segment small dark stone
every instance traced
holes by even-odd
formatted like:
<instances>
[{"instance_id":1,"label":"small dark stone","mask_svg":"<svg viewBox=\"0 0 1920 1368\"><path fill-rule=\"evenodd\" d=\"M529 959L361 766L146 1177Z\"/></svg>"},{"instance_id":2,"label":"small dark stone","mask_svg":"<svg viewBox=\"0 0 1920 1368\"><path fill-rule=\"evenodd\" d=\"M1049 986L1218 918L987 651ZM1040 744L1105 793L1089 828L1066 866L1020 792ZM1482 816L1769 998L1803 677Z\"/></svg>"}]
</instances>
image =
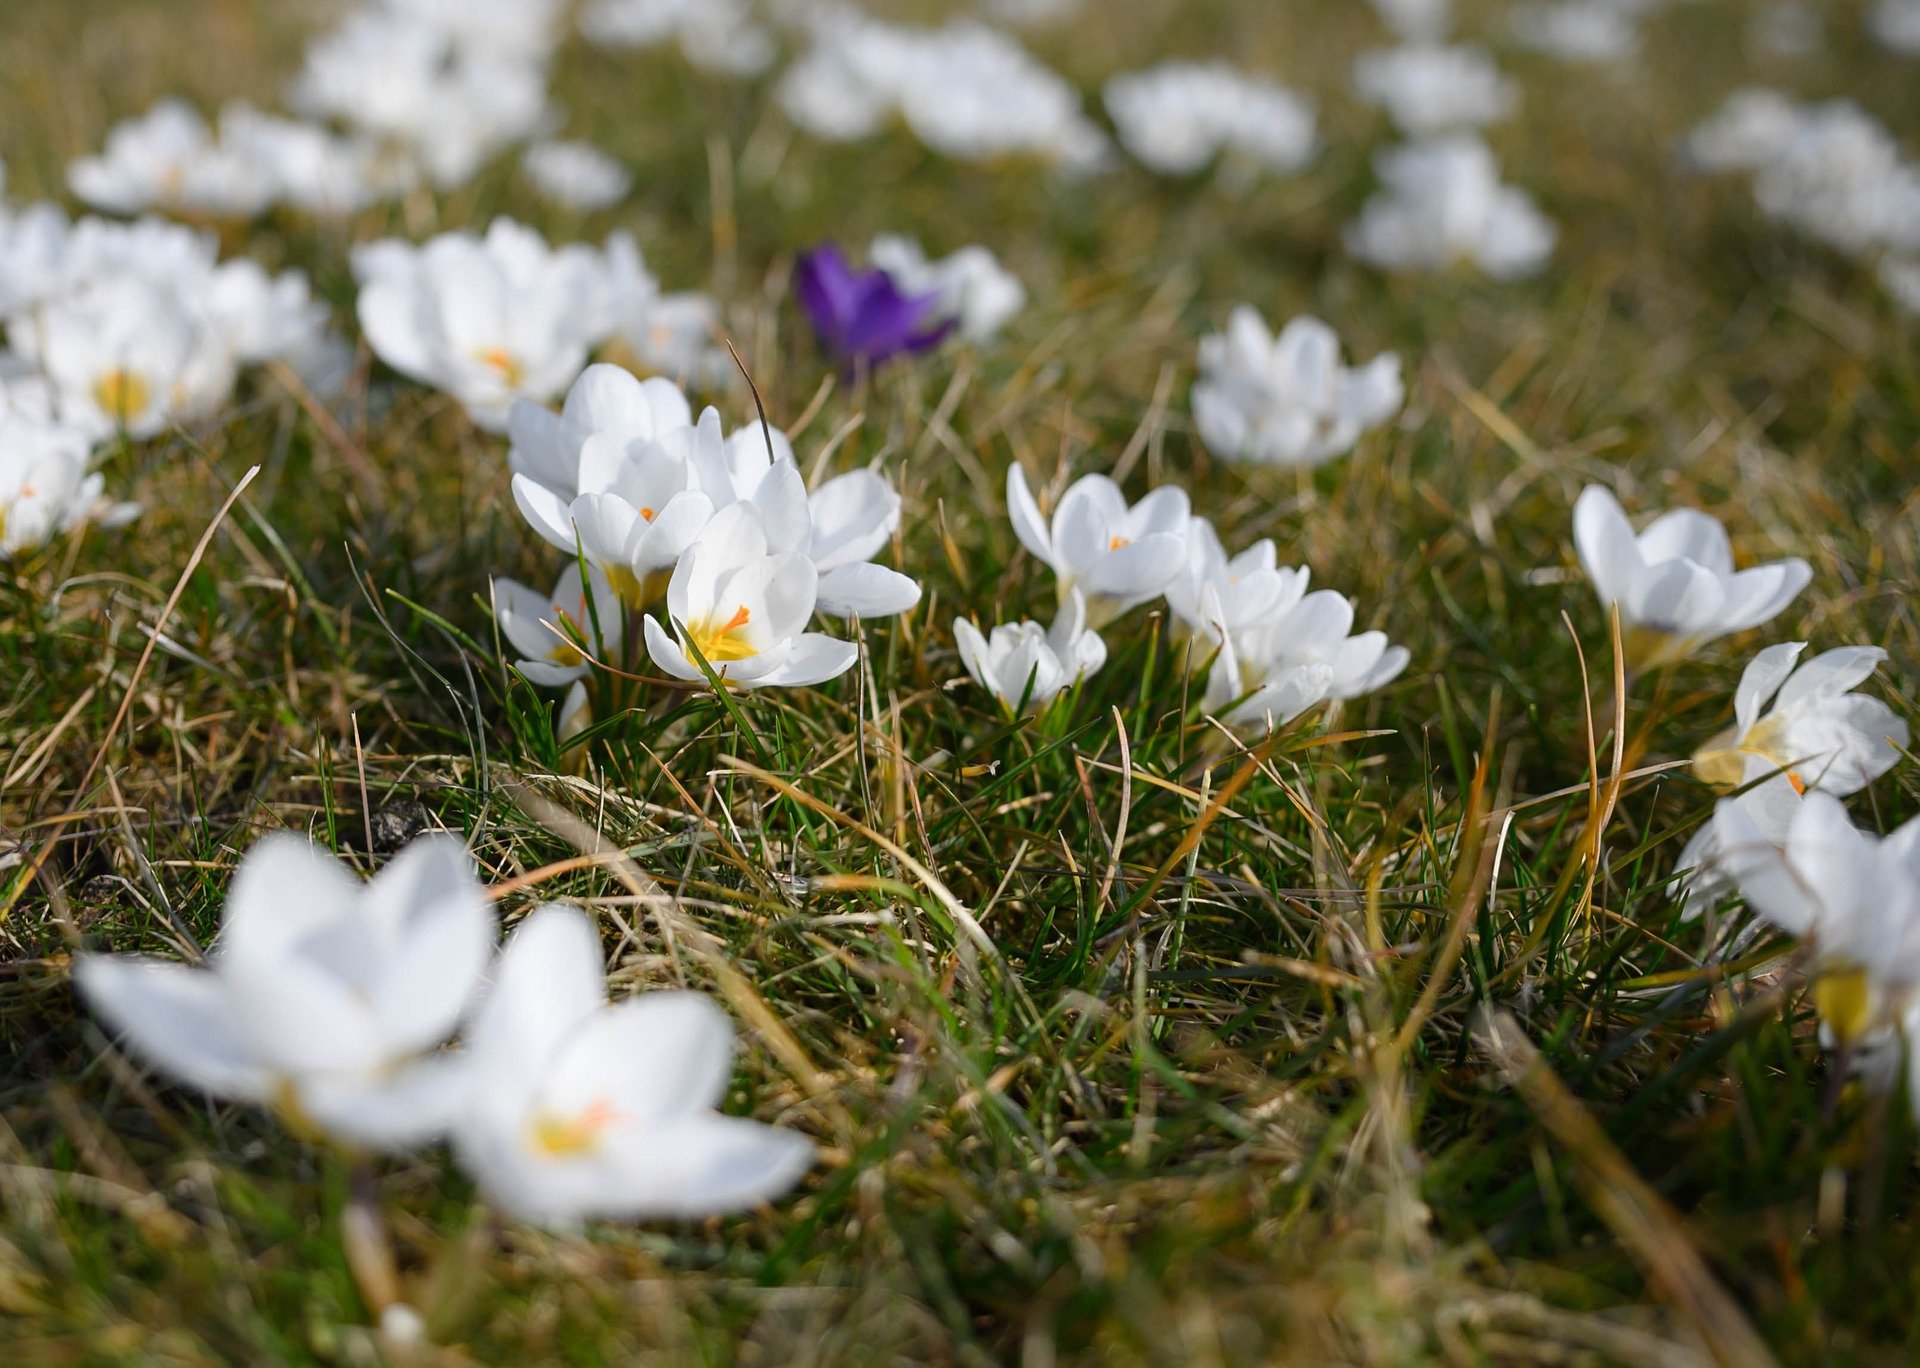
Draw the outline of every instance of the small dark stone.
<instances>
[{"instance_id":1,"label":"small dark stone","mask_svg":"<svg viewBox=\"0 0 1920 1368\"><path fill-rule=\"evenodd\" d=\"M385 804L374 811L369 824L374 852L384 854L395 852L432 827L431 816L423 804L413 800L403 800Z\"/></svg>"},{"instance_id":2,"label":"small dark stone","mask_svg":"<svg viewBox=\"0 0 1920 1368\"><path fill-rule=\"evenodd\" d=\"M87 879L78 890L78 902L89 908L102 908L112 904L119 896L125 882L118 876L108 874L97 874Z\"/></svg>"}]
</instances>

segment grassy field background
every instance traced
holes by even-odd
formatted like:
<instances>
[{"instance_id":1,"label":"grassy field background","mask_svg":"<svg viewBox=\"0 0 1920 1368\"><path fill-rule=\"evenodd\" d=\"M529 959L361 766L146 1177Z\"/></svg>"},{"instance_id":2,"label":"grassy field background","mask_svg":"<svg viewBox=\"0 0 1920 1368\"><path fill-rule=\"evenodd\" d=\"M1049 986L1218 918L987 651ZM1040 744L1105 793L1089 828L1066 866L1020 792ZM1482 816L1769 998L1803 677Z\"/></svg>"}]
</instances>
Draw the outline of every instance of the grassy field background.
<instances>
[{"instance_id":1,"label":"grassy field background","mask_svg":"<svg viewBox=\"0 0 1920 1368\"><path fill-rule=\"evenodd\" d=\"M349 323L348 242L519 217L559 240L631 227L669 288L714 288L775 420L840 469L879 459L907 497L897 561L928 586L920 610L864 631L855 675L731 711L708 697L649 698L602 724L586 766L562 762L545 698L509 676L484 602L489 573L551 573L508 498L505 451L443 399L368 366L337 423L321 423L264 376L219 425L113 451L109 480L147 514L0 577L0 1359L10 1363L372 1363L380 1356L338 1238L348 1170L260 1116L158 1086L109 1050L70 992L71 929L94 946L170 953L210 939L235 859L262 831L308 830L370 870L414 829L461 832L495 884L611 841L670 896L586 869L508 895L507 915L565 896L599 911L619 986L699 985L724 994L748 1038L730 1107L816 1136L827 1158L795 1198L752 1218L555 1237L493 1224L437 1154L380 1168L403 1277L441 1345L419 1362L1704 1363L1770 1349L1783 1361L1905 1363L1920 1352L1920 1188L1907 1103L1834 1083L1789 949L1762 941L1731 973L1700 964L1715 927L1682 922L1665 877L1713 796L1673 763L1723 726L1749 649L1771 639L1887 647L1877 687L1911 719L1920 654L1920 351L1868 273L1761 222L1743 186L1678 174L1673 142L1738 83L1857 98L1904 137L1920 131L1920 83L1837 6L1826 52L1770 66L1742 53L1743 6L1708 0L1661 13L1637 67L1585 72L1511 54L1525 107L1492 141L1563 229L1553 266L1533 283L1380 278L1339 250L1387 129L1345 89L1351 56L1382 34L1351 0L1130 0L1034 40L1082 88L1168 55L1225 53L1313 92L1329 146L1310 175L1252 186L1161 183L1134 169L1069 187L1022 168L943 163L903 135L839 149L790 132L758 88L699 76L672 53L617 56L569 44L554 83L570 125L639 169L628 207L588 219L541 206L506 161L460 192L329 225L279 217L227 237L227 248L306 268ZM1186 486L1233 547L1266 535L1414 654L1393 687L1252 753L1225 746L1140 615L1108 634L1116 658L1047 730L1011 730L961 675L949 623L1046 614L1051 586L1005 522L1000 488L1015 459L1040 483L1091 470ZM63 165L161 94L274 102L315 19L298 6L223 0L9 0L0 28L0 147L15 202L59 192ZM1816 578L1783 620L1632 695L1617 768L1607 622L1571 558L1571 500L1591 480L1612 485L1635 514L1691 503L1726 519L1743 560L1803 554ZM1317 474L1219 468L1189 432L1194 343L1238 302L1331 320L1357 356L1399 350L1412 391L1404 420ZM887 230L995 248L1034 296L1006 339L844 384L817 354L786 294L796 251ZM1880 831L1920 811L1920 772L1904 764L1852 805ZM264 467L218 532L135 678L163 605L236 479ZM1510 1024L1475 1034L1483 1003Z\"/></svg>"}]
</instances>

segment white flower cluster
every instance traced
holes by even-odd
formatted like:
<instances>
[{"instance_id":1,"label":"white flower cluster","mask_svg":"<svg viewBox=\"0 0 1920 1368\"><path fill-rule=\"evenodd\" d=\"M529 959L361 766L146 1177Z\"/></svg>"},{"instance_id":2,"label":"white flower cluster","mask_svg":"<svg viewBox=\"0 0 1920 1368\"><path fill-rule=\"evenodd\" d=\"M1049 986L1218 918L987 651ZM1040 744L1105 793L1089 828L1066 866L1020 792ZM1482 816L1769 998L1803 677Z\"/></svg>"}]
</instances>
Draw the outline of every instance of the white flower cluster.
<instances>
[{"instance_id":1,"label":"white flower cluster","mask_svg":"<svg viewBox=\"0 0 1920 1368\"><path fill-rule=\"evenodd\" d=\"M1468 268L1498 280L1524 277L1541 271L1554 247L1558 231L1525 190L1503 183L1496 155L1473 130L1509 115L1516 101L1516 89L1481 48L1443 43L1452 20L1451 5L1441 0L1376 0L1376 6L1407 45L1360 55L1353 78L1362 98L1385 109L1410 142L1378 152L1373 161L1381 186L1343 233L1348 252L1382 270L1432 272Z\"/></svg>"},{"instance_id":2,"label":"white flower cluster","mask_svg":"<svg viewBox=\"0 0 1920 1368\"><path fill-rule=\"evenodd\" d=\"M1097 632L1131 610L1165 596L1189 668L1207 668L1204 705L1224 723L1247 734L1269 733L1325 701L1355 697L1383 687L1403 671L1410 657L1378 631L1352 634L1353 606L1332 590L1307 593L1308 570L1279 568L1275 544L1266 539L1229 559L1211 522L1193 515L1185 492L1162 486L1131 506L1111 478L1085 475L1065 491L1049 520L1033 496L1021 466L1009 468L1006 500L1020 545L1055 573L1059 610L1050 630L1031 622L996 626L985 636L963 619L954 624L963 665L974 680L993 694L1010 717L1036 713L1106 661L1107 648Z\"/></svg>"},{"instance_id":3,"label":"white flower cluster","mask_svg":"<svg viewBox=\"0 0 1920 1368\"><path fill-rule=\"evenodd\" d=\"M677 680L698 683L712 674L733 688L813 685L843 674L858 658L855 643L806 630L814 614L869 618L897 615L919 602L915 581L874 561L900 525L901 499L875 471L858 469L808 490L785 435L756 422L728 436L712 407L695 419L684 393L664 379L641 381L618 367L598 364L580 377L559 414L523 401L512 409L510 462L515 503L539 536L575 562L551 595L503 579L494 585L501 632L521 655L520 672L536 685L576 687L566 711L578 717L594 661L617 665L629 642L642 638L654 665Z\"/></svg>"},{"instance_id":4,"label":"white flower cluster","mask_svg":"<svg viewBox=\"0 0 1920 1368\"><path fill-rule=\"evenodd\" d=\"M88 217L72 222L53 204L20 208L0 207L0 318L7 343L0 355L0 540L9 556L97 515L116 522L130 515L128 507L100 505L101 480L89 470L95 451L114 436L148 439L172 425L210 419L227 405L242 367L283 362L310 388L327 394L343 382L351 354L329 328L329 314L298 270L272 275L247 257L220 261L216 237L150 218L127 223Z\"/></svg>"},{"instance_id":5,"label":"white flower cluster","mask_svg":"<svg viewBox=\"0 0 1920 1368\"><path fill-rule=\"evenodd\" d=\"M1808 942L1818 1008L1827 1037L1849 1050L1906 1042L1920 1084L1920 971L1920 822L1910 823L1883 840L1854 828L1841 801L1892 769L1910 741L1909 725L1884 702L1855 692L1888 657L1879 647L1841 647L1801 662L1806 643L1790 642L1762 649L1747 666L1733 695L1733 724L1696 750L1692 767L1701 781L1727 794L1681 855L1673 886L1694 918L1735 891L1764 922ZM1602 602L1619 612L1630 666L1669 664L1726 635L1761 626L1783 611L1812 578L1806 562L1787 559L1736 572L1727 533L1718 521L1693 509L1670 510L1636 535L1614 497L1595 485L1582 492L1574 511L1574 543Z\"/></svg>"},{"instance_id":6,"label":"white flower cluster","mask_svg":"<svg viewBox=\"0 0 1920 1368\"><path fill-rule=\"evenodd\" d=\"M632 176L618 160L591 144L576 141L548 140L529 146L522 156L522 170L531 184L547 199L566 207L589 212L610 207L625 198L632 186Z\"/></svg>"},{"instance_id":7,"label":"white flower cluster","mask_svg":"<svg viewBox=\"0 0 1920 1368\"><path fill-rule=\"evenodd\" d=\"M1098 169L1111 153L1106 137L1087 116L1074 89L1004 32L975 22L956 21L935 29L898 26L835 8L816 15L811 25L811 47L787 69L778 86L778 102L792 121L818 138L850 142L875 135L896 116L927 146L945 156L970 162L1010 156L1033 156L1074 172Z\"/></svg>"},{"instance_id":8,"label":"white flower cluster","mask_svg":"<svg viewBox=\"0 0 1920 1368\"><path fill-rule=\"evenodd\" d=\"M1920 0L1877 0L1868 13L1868 28L1875 39L1889 51L1906 56L1920 56Z\"/></svg>"},{"instance_id":9,"label":"white flower cluster","mask_svg":"<svg viewBox=\"0 0 1920 1368\"><path fill-rule=\"evenodd\" d=\"M1505 119L1518 104L1518 85L1501 73L1486 49L1469 45L1423 44L1363 52L1355 61L1354 84L1362 99L1385 110L1401 131L1409 137L1423 138L1482 127Z\"/></svg>"},{"instance_id":10,"label":"white flower cluster","mask_svg":"<svg viewBox=\"0 0 1920 1368\"><path fill-rule=\"evenodd\" d=\"M1691 131L1685 148L1689 161L1706 170L1751 173L1756 201L1766 215L1817 241L1876 266L1891 296L1902 305L1920 312L1920 292L1913 287L1920 274L1920 165L1907 160L1889 130L1858 106L1844 99L1803 106L1770 89L1736 91L1716 114Z\"/></svg>"},{"instance_id":11,"label":"white flower cluster","mask_svg":"<svg viewBox=\"0 0 1920 1368\"><path fill-rule=\"evenodd\" d=\"M1274 336L1256 310L1243 305L1232 312L1226 332L1204 337L1199 346L1199 377L1191 393L1194 419L1209 450L1225 461L1316 467L1349 452L1363 433L1381 425L1398 412L1405 399L1398 355L1384 353L1361 368L1343 365L1339 338L1327 324L1309 316L1296 317Z\"/></svg>"},{"instance_id":12,"label":"white flower cluster","mask_svg":"<svg viewBox=\"0 0 1920 1368\"><path fill-rule=\"evenodd\" d=\"M337 27L308 46L303 67L287 94L292 109L314 119L333 120L374 143L407 180L421 176L442 189L463 185L493 154L542 132L549 124L548 68L563 5L555 0L366 0Z\"/></svg>"},{"instance_id":13,"label":"white flower cluster","mask_svg":"<svg viewBox=\"0 0 1920 1368\"><path fill-rule=\"evenodd\" d=\"M562 394L580 374L594 348L613 340L626 347L640 365L688 384L712 385L726 376L726 356L713 340L719 307L704 295L663 295L630 234L614 234L600 250L576 243L553 249L538 233L508 219L498 219L483 236L460 231L442 234L421 245L388 239L356 248L352 263L360 286L358 311L363 331L376 354L396 371L454 396L478 426L502 432L516 400L548 402Z\"/></svg>"},{"instance_id":14,"label":"white flower cluster","mask_svg":"<svg viewBox=\"0 0 1920 1368\"><path fill-rule=\"evenodd\" d=\"M1104 100L1125 150L1144 166L1163 175L1182 176L1197 173L1219 158L1261 170L1288 174L1303 169L1318 151L1314 106L1279 83L1240 72L1223 63L1168 62L1143 72L1115 76L1105 85Z\"/></svg>"},{"instance_id":15,"label":"white flower cluster","mask_svg":"<svg viewBox=\"0 0 1920 1368\"><path fill-rule=\"evenodd\" d=\"M1512 8L1509 27L1518 44L1564 61L1599 65L1627 62L1639 53L1641 40L1639 19L1649 0L1531 0Z\"/></svg>"},{"instance_id":16,"label":"white flower cluster","mask_svg":"<svg viewBox=\"0 0 1920 1368\"><path fill-rule=\"evenodd\" d=\"M1524 190L1502 183L1495 155L1485 143L1466 133L1393 147L1376 157L1376 171L1384 187L1364 205L1359 218L1346 229L1346 246L1356 257L1383 270L1437 271L1466 266L1499 280L1536 274L1549 260L1558 232Z\"/></svg>"},{"instance_id":17,"label":"white flower cluster","mask_svg":"<svg viewBox=\"0 0 1920 1368\"><path fill-rule=\"evenodd\" d=\"M336 861L302 838L276 834L252 847L234 876L216 949L203 968L142 956L83 955L73 976L90 1005L142 1060L212 1096L278 1110L289 1123L364 1149L401 1152L445 1140L494 1205L521 1219L565 1231L591 1218L691 1217L742 1210L786 1192L813 1165L814 1146L799 1134L720 1114L732 1074L733 1032L729 1018L708 996L681 990L608 1002L600 941L590 918L576 907L551 903L528 914L496 954L497 919L464 848L447 836L416 840L364 887Z\"/></svg>"},{"instance_id":18,"label":"white flower cluster","mask_svg":"<svg viewBox=\"0 0 1920 1368\"><path fill-rule=\"evenodd\" d=\"M323 126L266 113L240 101L223 106L215 128L183 100L167 99L110 130L102 153L80 159L68 169L69 186L80 199L102 211L130 216L152 210L224 218L251 218L279 205L318 215L346 215L406 188L406 170L371 138L337 134Z\"/></svg>"},{"instance_id":19,"label":"white flower cluster","mask_svg":"<svg viewBox=\"0 0 1920 1368\"><path fill-rule=\"evenodd\" d=\"M745 77L761 74L771 66L778 52L773 35L756 20L746 0L590 0L578 19L581 32L589 41L605 48L645 49L676 42L687 60L695 67L722 75Z\"/></svg>"}]
</instances>

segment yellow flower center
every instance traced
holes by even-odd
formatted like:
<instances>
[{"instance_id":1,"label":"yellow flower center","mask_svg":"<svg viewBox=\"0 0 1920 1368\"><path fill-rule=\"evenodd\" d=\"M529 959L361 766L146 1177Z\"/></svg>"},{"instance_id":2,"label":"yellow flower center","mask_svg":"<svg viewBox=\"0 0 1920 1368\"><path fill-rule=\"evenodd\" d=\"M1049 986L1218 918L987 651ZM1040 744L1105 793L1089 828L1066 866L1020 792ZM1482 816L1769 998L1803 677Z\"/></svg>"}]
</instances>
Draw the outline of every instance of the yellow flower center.
<instances>
[{"instance_id":1,"label":"yellow flower center","mask_svg":"<svg viewBox=\"0 0 1920 1368\"><path fill-rule=\"evenodd\" d=\"M1858 967L1832 969L1820 974L1813 986L1814 1002L1821 1017L1839 1040L1849 1043L1859 1040L1871 1029L1878 1014L1876 997L1866 971Z\"/></svg>"},{"instance_id":2,"label":"yellow flower center","mask_svg":"<svg viewBox=\"0 0 1920 1368\"><path fill-rule=\"evenodd\" d=\"M97 379L93 391L95 400L100 409L117 423L125 425L148 408L152 398L152 387L144 377L127 369L117 368L104 373Z\"/></svg>"},{"instance_id":3,"label":"yellow flower center","mask_svg":"<svg viewBox=\"0 0 1920 1368\"><path fill-rule=\"evenodd\" d=\"M750 610L742 605L723 624L714 619L687 625L687 637L709 664L715 665L749 658L757 654L757 649L739 635L750 623Z\"/></svg>"},{"instance_id":4,"label":"yellow flower center","mask_svg":"<svg viewBox=\"0 0 1920 1368\"><path fill-rule=\"evenodd\" d=\"M598 1099L572 1117L542 1114L535 1117L529 1127L533 1147L548 1158L568 1158L587 1153L597 1147L602 1132L621 1118L621 1114L606 1099Z\"/></svg>"},{"instance_id":5,"label":"yellow flower center","mask_svg":"<svg viewBox=\"0 0 1920 1368\"><path fill-rule=\"evenodd\" d=\"M624 604L635 611L645 611L661 599L671 578L671 569L656 571L642 577L628 567L608 564L604 569L609 585Z\"/></svg>"},{"instance_id":6,"label":"yellow flower center","mask_svg":"<svg viewBox=\"0 0 1920 1368\"><path fill-rule=\"evenodd\" d=\"M480 350L476 355L480 361L498 374L503 384L510 389L519 387L525 378L525 370L519 361L503 347L493 347Z\"/></svg>"},{"instance_id":7,"label":"yellow flower center","mask_svg":"<svg viewBox=\"0 0 1920 1368\"><path fill-rule=\"evenodd\" d=\"M1775 769L1780 769L1797 757L1784 753L1780 741L1785 722L1777 718L1768 718L1756 724L1743 736L1737 736L1731 729L1720 734L1695 753L1693 763L1696 774L1704 783L1729 792L1740 787L1746 782L1746 758L1754 756ZM1806 793L1806 783L1797 772L1787 770L1787 777L1798 793Z\"/></svg>"},{"instance_id":8,"label":"yellow flower center","mask_svg":"<svg viewBox=\"0 0 1920 1368\"><path fill-rule=\"evenodd\" d=\"M1131 539L1123 536L1116 535L1110 538L1109 547L1109 551L1117 551L1131 545Z\"/></svg>"}]
</instances>

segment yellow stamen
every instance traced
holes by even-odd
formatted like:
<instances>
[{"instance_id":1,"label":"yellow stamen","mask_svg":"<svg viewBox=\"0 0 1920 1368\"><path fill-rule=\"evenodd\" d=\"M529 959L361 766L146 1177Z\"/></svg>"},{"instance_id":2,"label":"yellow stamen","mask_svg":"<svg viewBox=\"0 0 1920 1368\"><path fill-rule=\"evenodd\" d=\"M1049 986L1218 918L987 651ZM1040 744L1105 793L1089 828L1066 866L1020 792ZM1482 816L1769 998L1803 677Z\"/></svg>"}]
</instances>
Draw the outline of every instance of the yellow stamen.
<instances>
[{"instance_id":1,"label":"yellow stamen","mask_svg":"<svg viewBox=\"0 0 1920 1368\"><path fill-rule=\"evenodd\" d=\"M1861 968L1844 968L1823 972L1813 984L1813 998L1820 1016L1840 1041L1849 1043L1862 1039L1876 1022L1877 1004L1867 973Z\"/></svg>"},{"instance_id":2,"label":"yellow stamen","mask_svg":"<svg viewBox=\"0 0 1920 1368\"><path fill-rule=\"evenodd\" d=\"M526 376L524 368L516 358L503 347L481 349L476 355L481 362L498 373L503 383L509 388L518 388Z\"/></svg>"},{"instance_id":3,"label":"yellow stamen","mask_svg":"<svg viewBox=\"0 0 1920 1368\"><path fill-rule=\"evenodd\" d=\"M573 1157L590 1151L597 1146L601 1132L621 1118L621 1114L606 1099L598 1099L574 1116L564 1117L545 1114L536 1117L530 1124L531 1141L536 1149L553 1158Z\"/></svg>"},{"instance_id":4,"label":"yellow stamen","mask_svg":"<svg viewBox=\"0 0 1920 1368\"><path fill-rule=\"evenodd\" d=\"M133 371L117 368L100 375L94 386L94 398L100 409L118 424L125 425L147 409L152 399L152 388L145 378Z\"/></svg>"},{"instance_id":5,"label":"yellow stamen","mask_svg":"<svg viewBox=\"0 0 1920 1368\"><path fill-rule=\"evenodd\" d=\"M750 623L750 610L741 605L723 625L711 622L688 624L687 637L707 662L714 665L750 658L758 653L757 649L737 634Z\"/></svg>"},{"instance_id":6,"label":"yellow stamen","mask_svg":"<svg viewBox=\"0 0 1920 1368\"><path fill-rule=\"evenodd\" d=\"M1131 539L1120 536L1114 536L1110 538L1109 551L1116 551L1125 548L1131 544Z\"/></svg>"},{"instance_id":7,"label":"yellow stamen","mask_svg":"<svg viewBox=\"0 0 1920 1368\"><path fill-rule=\"evenodd\" d=\"M643 507L638 510L644 521L651 523L656 515L656 510L650 507Z\"/></svg>"}]
</instances>

